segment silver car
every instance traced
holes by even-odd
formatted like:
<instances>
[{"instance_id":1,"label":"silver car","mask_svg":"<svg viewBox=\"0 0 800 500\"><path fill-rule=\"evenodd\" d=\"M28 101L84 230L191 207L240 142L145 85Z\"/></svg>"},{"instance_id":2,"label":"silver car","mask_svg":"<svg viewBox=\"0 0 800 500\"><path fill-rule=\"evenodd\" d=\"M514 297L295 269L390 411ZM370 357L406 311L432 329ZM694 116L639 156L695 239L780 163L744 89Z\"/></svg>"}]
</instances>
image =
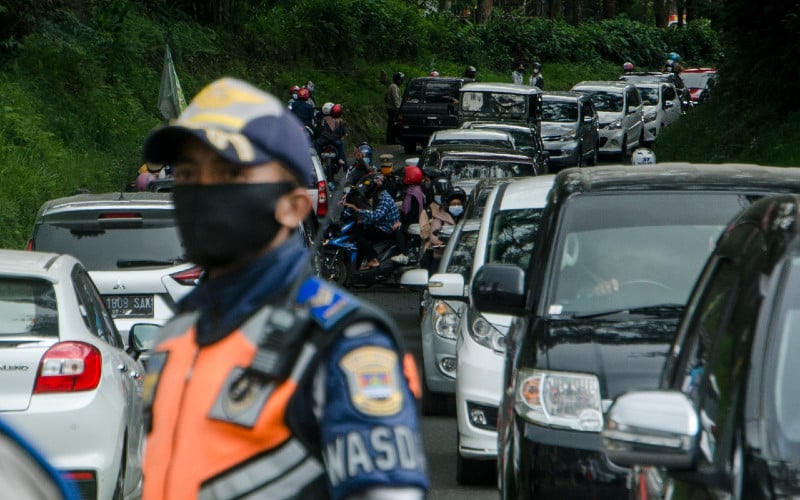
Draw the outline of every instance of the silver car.
<instances>
[{"instance_id":1,"label":"silver car","mask_svg":"<svg viewBox=\"0 0 800 500\"><path fill-rule=\"evenodd\" d=\"M455 390L456 364L456 342L457 328L461 314L467 304L463 302L438 299L431 296L427 290L429 280L428 271L424 269L416 269L404 272L400 283L409 288L422 290L420 327L421 331L423 363L423 386L422 409L424 415L446 415L453 407L453 397ZM456 225L452 235L448 241L442 256L438 271L445 273L459 273L467 282L472 272L472 263L480 225L480 219L467 219Z\"/></svg>"},{"instance_id":2,"label":"silver car","mask_svg":"<svg viewBox=\"0 0 800 500\"><path fill-rule=\"evenodd\" d=\"M600 148L599 119L593 103L589 96L574 92L548 92L542 94L542 114L541 135L544 146L549 154L550 173L554 173L564 168L572 166L596 165Z\"/></svg>"},{"instance_id":3,"label":"silver car","mask_svg":"<svg viewBox=\"0 0 800 500\"><path fill-rule=\"evenodd\" d=\"M121 333L126 339L131 325L137 322L163 323L174 315L177 302L194 287L201 275L202 269L186 261L174 217L174 208L170 193L116 193L84 194L51 200L44 203L37 216L28 248L32 250L71 254L80 260L89 271Z\"/></svg>"},{"instance_id":4,"label":"silver car","mask_svg":"<svg viewBox=\"0 0 800 500\"><path fill-rule=\"evenodd\" d=\"M142 385L143 365L125 351L125 345L86 269L72 256L38 252L0 250L0 418L14 428L44 454L53 466L74 482L82 497L103 499L136 498L141 494L141 461L144 439Z\"/></svg>"}]
</instances>

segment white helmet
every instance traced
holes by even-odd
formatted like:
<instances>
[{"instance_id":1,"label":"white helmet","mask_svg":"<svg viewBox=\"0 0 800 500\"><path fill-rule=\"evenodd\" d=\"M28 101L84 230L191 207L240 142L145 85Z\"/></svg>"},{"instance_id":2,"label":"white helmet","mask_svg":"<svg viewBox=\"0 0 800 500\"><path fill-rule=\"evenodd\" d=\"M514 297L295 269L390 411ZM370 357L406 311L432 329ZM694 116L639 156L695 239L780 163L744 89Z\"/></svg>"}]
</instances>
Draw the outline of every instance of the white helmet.
<instances>
[{"instance_id":1,"label":"white helmet","mask_svg":"<svg viewBox=\"0 0 800 500\"><path fill-rule=\"evenodd\" d=\"M645 165L656 164L656 156L654 152L650 149L646 148L638 148L633 151L632 156L632 165Z\"/></svg>"},{"instance_id":2,"label":"white helmet","mask_svg":"<svg viewBox=\"0 0 800 500\"><path fill-rule=\"evenodd\" d=\"M333 107L334 107L334 103L330 102L327 102L323 104L322 109L322 113L325 115L331 115Z\"/></svg>"}]
</instances>

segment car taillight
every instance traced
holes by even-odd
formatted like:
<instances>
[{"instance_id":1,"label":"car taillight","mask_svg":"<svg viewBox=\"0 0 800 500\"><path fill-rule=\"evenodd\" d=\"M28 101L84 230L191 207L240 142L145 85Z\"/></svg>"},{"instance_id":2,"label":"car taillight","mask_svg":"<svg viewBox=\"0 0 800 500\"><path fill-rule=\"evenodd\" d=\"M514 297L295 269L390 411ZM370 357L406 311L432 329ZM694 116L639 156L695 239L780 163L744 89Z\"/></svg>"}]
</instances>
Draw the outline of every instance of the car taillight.
<instances>
[{"instance_id":1,"label":"car taillight","mask_svg":"<svg viewBox=\"0 0 800 500\"><path fill-rule=\"evenodd\" d=\"M100 351L92 345L82 342L67 341L56 344L49 348L44 355L39 365L34 393L70 392L91 390L96 388L99 384L102 371L102 359Z\"/></svg>"},{"instance_id":2,"label":"car taillight","mask_svg":"<svg viewBox=\"0 0 800 500\"><path fill-rule=\"evenodd\" d=\"M326 181L318 181L317 215L321 217L326 215L328 209L327 190L327 186Z\"/></svg>"},{"instance_id":3,"label":"car taillight","mask_svg":"<svg viewBox=\"0 0 800 500\"><path fill-rule=\"evenodd\" d=\"M177 272L170 275L170 277L180 284L187 286L193 286L197 284L199 280L203 273L203 268L199 266L196 266L189 269Z\"/></svg>"}]
</instances>

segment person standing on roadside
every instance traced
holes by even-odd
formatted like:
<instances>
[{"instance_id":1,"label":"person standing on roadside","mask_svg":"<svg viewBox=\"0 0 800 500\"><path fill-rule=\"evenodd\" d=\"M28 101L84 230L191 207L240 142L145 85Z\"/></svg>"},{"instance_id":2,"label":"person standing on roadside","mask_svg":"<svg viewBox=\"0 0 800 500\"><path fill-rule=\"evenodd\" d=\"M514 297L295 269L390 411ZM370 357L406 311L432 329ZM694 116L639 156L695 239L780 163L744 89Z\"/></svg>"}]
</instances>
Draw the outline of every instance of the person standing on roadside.
<instances>
[{"instance_id":1,"label":"person standing on roadside","mask_svg":"<svg viewBox=\"0 0 800 500\"><path fill-rule=\"evenodd\" d=\"M538 87L540 90L544 90L544 79L541 73L541 69L542 65L538 62L534 62L532 66L532 70L531 74L529 78L529 85Z\"/></svg>"},{"instance_id":2,"label":"person standing on roadside","mask_svg":"<svg viewBox=\"0 0 800 500\"><path fill-rule=\"evenodd\" d=\"M515 66L512 72L512 83L522 85L524 81L524 65L522 62L518 62Z\"/></svg>"},{"instance_id":3,"label":"person standing on roadside","mask_svg":"<svg viewBox=\"0 0 800 500\"><path fill-rule=\"evenodd\" d=\"M404 81L405 75L401 72L397 72L393 74L392 82L388 87L385 94L384 99L387 115L386 144L394 144L398 143L396 123L396 118L401 106L402 99L400 87Z\"/></svg>"},{"instance_id":4,"label":"person standing on roadside","mask_svg":"<svg viewBox=\"0 0 800 500\"><path fill-rule=\"evenodd\" d=\"M177 120L149 135L143 147L146 160L174 164L174 213L187 258L207 270L197 287L180 302L177 315L161 328L156 348L149 353L144 391L147 438L144 461L143 499L228 498L308 499L423 499L429 486L415 402L419 387L416 367L402 347L402 337L388 315L311 273L308 254L297 228L313 208L306 188L311 178L310 142L299 120L275 97L241 80L225 77L203 88Z\"/></svg>"}]
</instances>

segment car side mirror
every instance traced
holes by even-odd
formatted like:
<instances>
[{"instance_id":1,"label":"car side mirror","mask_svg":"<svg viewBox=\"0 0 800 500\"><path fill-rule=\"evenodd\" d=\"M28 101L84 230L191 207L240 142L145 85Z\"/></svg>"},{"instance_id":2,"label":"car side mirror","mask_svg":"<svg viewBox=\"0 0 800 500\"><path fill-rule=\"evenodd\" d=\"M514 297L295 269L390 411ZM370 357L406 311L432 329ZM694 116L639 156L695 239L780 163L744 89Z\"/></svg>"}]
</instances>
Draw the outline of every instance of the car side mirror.
<instances>
[{"instance_id":1,"label":"car side mirror","mask_svg":"<svg viewBox=\"0 0 800 500\"><path fill-rule=\"evenodd\" d=\"M652 391L632 391L618 397L607 413L604 428L601 433L604 450L608 458L614 463L621 466L650 465L678 469L689 469L695 464L697 454L700 423L698 414L691 400L684 394L678 391Z\"/></svg>"},{"instance_id":2,"label":"car side mirror","mask_svg":"<svg viewBox=\"0 0 800 500\"><path fill-rule=\"evenodd\" d=\"M518 316L524 316L526 312L525 272L517 266L509 264L487 264L480 268L473 279L470 292L473 306L482 312Z\"/></svg>"},{"instance_id":3,"label":"car side mirror","mask_svg":"<svg viewBox=\"0 0 800 500\"><path fill-rule=\"evenodd\" d=\"M133 356L137 358L142 354L152 350L155 348L161 325L148 323L136 323L129 329L128 350Z\"/></svg>"},{"instance_id":4,"label":"car side mirror","mask_svg":"<svg viewBox=\"0 0 800 500\"><path fill-rule=\"evenodd\" d=\"M666 109L670 109L670 108L674 107L674 102L670 101L666 101L664 104L664 108Z\"/></svg>"},{"instance_id":5,"label":"car side mirror","mask_svg":"<svg viewBox=\"0 0 800 500\"><path fill-rule=\"evenodd\" d=\"M458 273L438 273L430 277L427 284L429 293L433 296L439 298L463 301L466 297L464 277Z\"/></svg>"},{"instance_id":6,"label":"car side mirror","mask_svg":"<svg viewBox=\"0 0 800 500\"><path fill-rule=\"evenodd\" d=\"M427 269L412 269L406 271L401 275L401 279L400 281L401 285L407 288L415 290L425 290L428 286L429 274Z\"/></svg>"},{"instance_id":7,"label":"car side mirror","mask_svg":"<svg viewBox=\"0 0 800 500\"><path fill-rule=\"evenodd\" d=\"M592 123L593 121L593 117L590 115L584 115L582 120L584 124L585 123Z\"/></svg>"}]
</instances>

